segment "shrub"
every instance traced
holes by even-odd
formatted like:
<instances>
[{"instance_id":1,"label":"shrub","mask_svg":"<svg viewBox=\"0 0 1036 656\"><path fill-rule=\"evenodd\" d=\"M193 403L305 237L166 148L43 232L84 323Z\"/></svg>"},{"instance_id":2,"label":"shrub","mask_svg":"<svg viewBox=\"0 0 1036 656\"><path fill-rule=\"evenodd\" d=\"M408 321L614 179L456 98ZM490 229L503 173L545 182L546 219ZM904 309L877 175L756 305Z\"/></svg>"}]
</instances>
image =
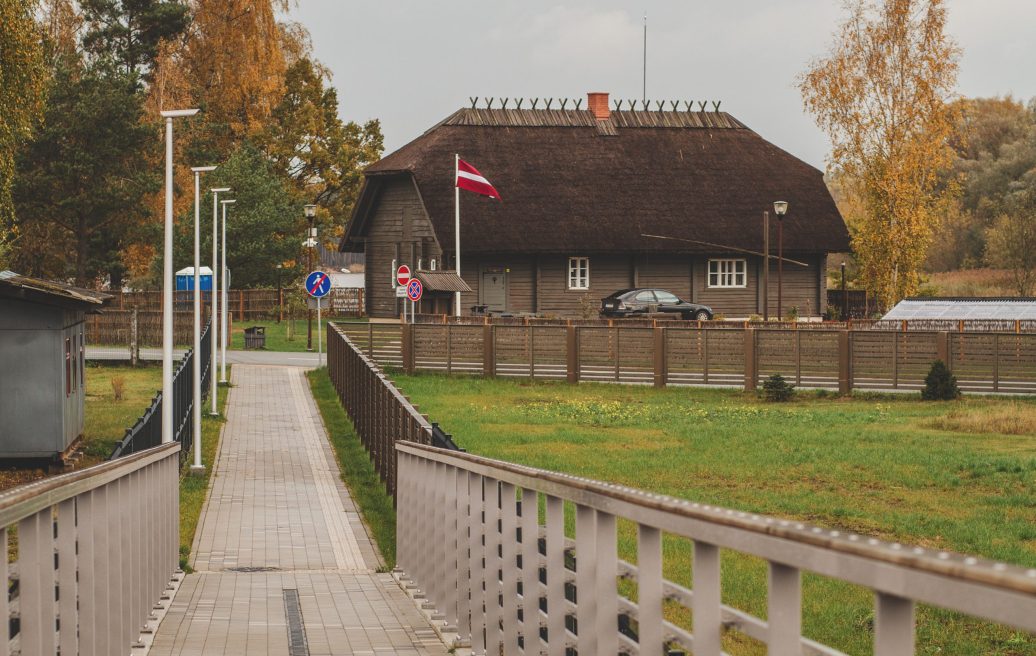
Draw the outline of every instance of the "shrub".
<instances>
[{"instance_id":1,"label":"shrub","mask_svg":"<svg viewBox=\"0 0 1036 656\"><path fill-rule=\"evenodd\" d=\"M713 321L721 322L726 320L726 318L724 314L720 313L717 313L713 315Z\"/></svg>"},{"instance_id":2,"label":"shrub","mask_svg":"<svg viewBox=\"0 0 1036 656\"><path fill-rule=\"evenodd\" d=\"M937 360L932 363L931 368L925 379L925 386L921 393L922 400L954 400L961 396L957 381L943 361Z\"/></svg>"},{"instance_id":3,"label":"shrub","mask_svg":"<svg viewBox=\"0 0 1036 656\"><path fill-rule=\"evenodd\" d=\"M765 401L772 402L785 402L790 400L794 397L795 391L793 385L787 382L785 378L779 374L773 374L764 381L762 393Z\"/></svg>"},{"instance_id":4,"label":"shrub","mask_svg":"<svg viewBox=\"0 0 1036 656\"><path fill-rule=\"evenodd\" d=\"M600 313L600 303L591 293L587 292L581 296L579 300L580 306L580 316L584 319L593 319L599 317Z\"/></svg>"},{"instance_id":5,"label":"shrub","mask_svg":"<svg viewBox=\"0 0 1036 656\"><path fill-rule=\"evenodd\" d=\"M749 318L749 322L754 323L758 323L763 321L763 317L757 314L752 314Z\"/></svg>"},{"instance_id":6,"label":"shrub","mask_svg":"<svg viewBox=\"0 0 1036 656\"><path fill-rule=\"evenodd\" d=\"M800 311L798 307L793 305L786 312L785 319L788 321L797 321L799 318L799 313Z\"/></svg>"},{"instance_id":7,"label":"shrub","mask_svg":"<svg viewBox=\"0 0 1036 656\"><path fill-rule=\"evenodd\" d=\"M125 378L122 376L113 376L110 380L114 398L115 401L123 401L125 385Z\"/></svg>"},{"instance_id":8,"label":"shrub","mask_svg":"<svg viewBox=\"0 0 1036 656\"><path fill-rule=\"evenodd\" d=\"M828 304L827 308L825 313L828 320L833 321L841 321L841 308L837 306Z\"/></svg>"}]
</instances>

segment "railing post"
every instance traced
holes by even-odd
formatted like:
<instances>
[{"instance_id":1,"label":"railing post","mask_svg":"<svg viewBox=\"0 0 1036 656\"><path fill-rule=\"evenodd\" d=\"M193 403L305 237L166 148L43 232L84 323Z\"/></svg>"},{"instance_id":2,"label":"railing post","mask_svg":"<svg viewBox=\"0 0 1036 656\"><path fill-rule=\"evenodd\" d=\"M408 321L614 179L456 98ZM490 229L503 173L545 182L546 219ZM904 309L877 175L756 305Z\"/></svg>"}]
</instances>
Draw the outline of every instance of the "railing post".
<instances>
[{"instance_id":1,"label":"railing post","mask_svg":"<svg viewBox=\"0 0 1036 656\"><path fill-rule=\"evenodd\" d=\"M547 576L547 631L549 656L562 656L566 655L565 610L565 578L564 507L562 498L548 495L546 499L546 555L545 559Z\"/></svg>"},{"instance_id":2,"label":"railing post","mask_svg":"<svg viewBox=\"0 0 1036 656\"><path fill-rule=\"evenodd\" d=\"M596 576L596 587L595 592L597 621L594 629L597 639L597 653L607 654L618 653L618 631L617 627L618 607L616 579L617 575L617 540L615 515L595 510L596 532L595 540L596 560L595 566Z\"/></svg>"},{"instance_id":3,"label":"railing post","mask_svg":"<svg viewBox=\"0 0 1036 656\"><path fill-rule=\"evenodd\" d=\"M522 565L520 573L520 579L522 603L522 632L524 653L538 652L539 640L540 606L539 576L540 562L538 545L539 537L538 510L538 493L533 489L523 488L521 500L521 553Z\"/></svg>"},{"instance_id":4,"label":"railing post","mask_svg":"<svg viewBox=\"0 0 1036 656\"><path fill-rule=\"evenodd\" d=\"M577 505L576 510L576 614L578 630L577 651L584 654L598 654L596 637L597 592L596 588L597 580L596 567L597 561L596 538L596 511L590 506Z\"/></svg>"},{"instance_id":5,"label":"railing post","mask_svg":"<svg viewBox=\"0 0 1036 656\"><path fill-rule=\"evenodd\" d=\"M768 576L768 625L769 633L767 645L769 653L780 654L801 653L801 586L799 569L770 561Z\"/></svg>"},{"instance_id":6,"label":"railing post","mask_svg":"<svg viewBox=\"0 0 1036 656\"><path fill-rule=\"evenodd\" d=\"M743 331L744 335L744 390L747 392L755 391L757 387L758 373L758 366L756 346L756 333L755 329L746 327Z\"/></svg>"},{"instance_id":7,"label":"railing post","mask_svg":"<svg viewBox=\"0 0 1036 656\"><path fill-rule=\"evenodd\" d=\"M573 384L578 383L580 375L579 366L579 349L578 326L568 325L567 328L566 344L567 360L567 381Z\"/></svg>"},{"instance_id":8,"label":"railing post","mask_svg":"<svg viewBox=\"0 0 1036 656\"><path fill-rule=\"evenodd\" d=\"M641 654L663 654L663 585L661 531L656 528L641 524L638 528L637 556L638 560L638 639Z\"/></svg>"},{"instance_id":9,"label":"railing post","mask_svg":"<svg viewBox=\"0 0 1036 656\"><path fill-rule=\"evenodd\" d=\"M914 652L914 604L912 600L892 595L881 593L876 593L876 604L874 638L874 656L912 656Z\"/></svg>"},{"instance_id":10,"label":"railing post","mask_svg":"<svg viewBox=\"0 0 1036 656\"><path fill-rule=\"evenodd\" d=\"M653 329L653 379L654 387L659 388L665 388L667 380L667 361L665 328L656 326Z\"/></svg>"},{"instance_id":11,"label":"railing post","mask_svg":"<svg viewBox=\"0 0 1036 656\"><path fill-rule=\"evenodd\" d=\"M501 483L501 530L503 623L503 654L518 653L518 636L519 632L518 615L518 554L519 550L516 538L518 527L518 519L516 511L516 487L508 483Z\"/></svg>"},{"instance_id":12,"label":"railing post","mask_svg":"<svg viewBox=\"0 0 1036 656\"><path fill-rule=\"evenodd\" d=\"M693 589L692 610L694 621L694 656L721 656L721 580L719 547L695 540L693 547Z\"/></svg>"},{"instance_id":13,"label":"railing post","mask_svg":"<svg viewBox=\"0 0 1036 656\"><path fill-rule=\"evenodd\" d=\"M491 377L495 376L495 333L493 324L485 324L483 327L483 377Z\"/></svg>"},{"instance_id":14,"label":"railing post","mask_svg":"<svg viewBox=\"0 0 1036 656\"><path fill-rule=\"evenodd\" d=\"M470 631L472 652L478 654L486 652L485 634L487 623L488 586L486 568L484 539L487 525L485 496L482 477L474 472L468 472L467 477L469 508L470 506L468 543L469 563Z\"/></svg>"},{"instance_id":15,"label":"railing post","mask_svg":"<svg viewBox=\"0 0 1036 656\"><path fill-rule=\"evenodd\" d=\"M851 333L848 329L838 332L838 364L839 370L838 377L839 393L842 395L847 395L851 393L852 389L851 355Z\"/></svg>"}]
</instances>

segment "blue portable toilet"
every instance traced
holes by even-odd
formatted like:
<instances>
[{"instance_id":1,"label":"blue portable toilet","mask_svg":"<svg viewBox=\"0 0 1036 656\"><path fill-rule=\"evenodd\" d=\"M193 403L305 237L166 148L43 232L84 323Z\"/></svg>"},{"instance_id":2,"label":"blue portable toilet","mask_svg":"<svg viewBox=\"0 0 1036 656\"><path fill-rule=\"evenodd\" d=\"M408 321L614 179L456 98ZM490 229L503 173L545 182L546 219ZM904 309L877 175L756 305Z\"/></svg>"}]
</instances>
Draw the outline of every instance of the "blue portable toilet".
<instances>
[{"instance_id":1,"label":"blue portable toilet","mask_svg":"<svg viewBox=\"0 0 1036 656\"><path fill-rule=\"evenodd\" d=\"M175 277L175 291L192 291L194 283L194 267L186 267L176 272ZM213 276L212 269L208 267L203 266L199 268L199 278L200 290L204 292L211 292L213 287Z\"/></svg>"}]
</instances>

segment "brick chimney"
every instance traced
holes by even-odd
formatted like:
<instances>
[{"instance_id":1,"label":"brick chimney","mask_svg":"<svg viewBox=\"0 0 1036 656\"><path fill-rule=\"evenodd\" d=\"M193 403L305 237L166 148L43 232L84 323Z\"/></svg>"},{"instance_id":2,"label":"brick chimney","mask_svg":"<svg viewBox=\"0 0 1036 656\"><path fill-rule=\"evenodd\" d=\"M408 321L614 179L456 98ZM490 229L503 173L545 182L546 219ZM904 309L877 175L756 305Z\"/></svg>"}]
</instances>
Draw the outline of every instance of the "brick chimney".
<instances>
[{"instance_id":1,"label":"brick chimney","mask_svg":"<svg viewBox=\"0 0 1036 656\"><path fill-rule=\"evenodd\" d=\"M588 92L587 96L588 100L588 109L593 112L595 118L600 121L608 120L610 118L609 101L609 93L605 92Z\"/></svg>"}]
</instances>

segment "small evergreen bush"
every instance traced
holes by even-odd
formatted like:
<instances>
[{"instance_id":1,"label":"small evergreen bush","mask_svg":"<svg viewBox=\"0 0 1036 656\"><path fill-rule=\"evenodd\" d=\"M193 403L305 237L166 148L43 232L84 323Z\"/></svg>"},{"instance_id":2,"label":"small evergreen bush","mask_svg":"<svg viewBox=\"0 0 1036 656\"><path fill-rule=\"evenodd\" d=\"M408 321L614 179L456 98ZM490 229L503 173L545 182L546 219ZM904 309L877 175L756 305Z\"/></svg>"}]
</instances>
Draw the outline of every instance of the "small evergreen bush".
<instances>
[{"instance_id":1,"label":"small evergreen bush","mask_svg":"<svg viewBox=\"0 0 1036 656\"><path fill-rule=\"evenodd\" d=\"M786 402L793 398L795 393L794 386L787 382L785 378L779 374L774 374L766 379L763 384L763 399L769 402Z\"/></svg>"},{"instance_id":2,"label":"small evergreen bush","mask_svg":"<svg viewBox=\"0 0 1036 656\"><path fill-rule=\"evenodd\" d=\"M921 393L922 400L953 400L959 398L961 394L956 379L942 360L937 360L932 363L931 368L925 379L925 386Z\"/></svg>"}]
</instances>

